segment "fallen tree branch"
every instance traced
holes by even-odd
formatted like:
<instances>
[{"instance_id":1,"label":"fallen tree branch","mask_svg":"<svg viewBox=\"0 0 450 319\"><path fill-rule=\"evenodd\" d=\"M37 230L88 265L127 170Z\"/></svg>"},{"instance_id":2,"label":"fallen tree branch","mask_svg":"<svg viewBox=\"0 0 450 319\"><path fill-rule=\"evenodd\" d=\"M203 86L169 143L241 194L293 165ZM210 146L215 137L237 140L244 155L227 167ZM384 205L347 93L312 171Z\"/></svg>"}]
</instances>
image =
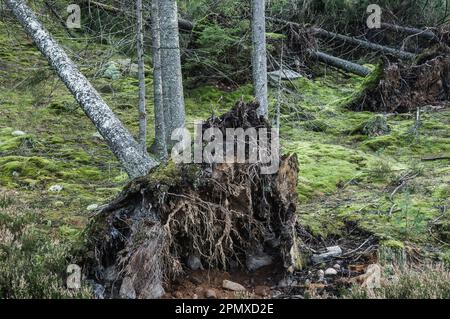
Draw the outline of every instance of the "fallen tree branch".
<instances>
[{"instance_id":1,"label":"fallen tree branch","mask_svg":"<svg viewBox=\"0 0 450 319\"><path fill-rule=\"evenodd\" d=\"M329 55L320 51L314 51L310 50L309 52L312 58L316 59L326 64L343 70L360 76L365 77L371 73L370 69L366 67L360 65L340 58Z\"/></svg>"},{"instance_id":2,"label":"fallen tree branch","mask_svg":"<svg viewBox=\"0 0 450 319\"><path fill-rule=\"evenodd\" d=\"M444 160L448 160L450 159L450 155L445 155L441 156L433 156L427 157L420 159L423 161L429 161Z\"/></svg>"},{"instance_id":3,"label":"fallen tree branch","mask_svg":"<svg viewBox=\"0 0 450 319\"><path fill-rule=\"evenodd\" d=\"M311 28L311 32L312 31L319 36L352 44L363 48L369 50L381 52L388 54L407 60L413 60L416 56L415 54L405 51L397 49L384 46L366 41L353 37L347 36L332 32L326 30L321 28ZM282 24L291 25L300 28L306 28L303 25L293 22L276 18L266 17L266 20L277 23Z\"/></svg>"},{"instance_id":4,"label":"fallen tree branch","mask_svg":"<svg viewBox=\"0 0 450 319\"><path fill-rule=\"evenodd\" d=\"M429 30L424 29L426 30L410 27L405 27L387 23L382 23L381 26L383 28L391 31L403 33L413 36L416 36L424 38L428 40L438 40L438 39L435 33Z\"/></svg>"},{"instance_id":5,"label":"fallen tree branch","mask_svg":"<svg viewBox=\"0 0 450 319\"><path fill-rule=\"evenodd\" d=\"M321 28L313 28L312 30L319 36L355 45L365 49L374 51L381 52L395 56L399 58L407 60L413 60L416 56L415 54L405 51L389 47L358 39L354 37L347 36L332 32L326 30Z\"/></svg>"}]
</instances>

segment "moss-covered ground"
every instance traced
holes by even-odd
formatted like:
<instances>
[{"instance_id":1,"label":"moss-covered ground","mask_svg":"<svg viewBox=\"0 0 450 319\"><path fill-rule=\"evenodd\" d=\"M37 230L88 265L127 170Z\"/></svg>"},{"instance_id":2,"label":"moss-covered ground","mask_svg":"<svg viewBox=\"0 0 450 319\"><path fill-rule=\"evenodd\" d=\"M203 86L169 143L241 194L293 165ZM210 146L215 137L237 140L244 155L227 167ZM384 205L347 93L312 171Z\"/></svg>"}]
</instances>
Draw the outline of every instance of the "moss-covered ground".
<instances>
[{"instance_id":1,"label":"moss-covered ground","mask_svg":"<svg viewBox=\"0 0 450 319\"><path fill-rule=\"evenodd\" d=\"M298 194L300 202L298 219L311 234L325 238L342 235L348 221L356 222L361 228L374 234L387 246L414 247L429 258L450 260L449 250L450 222L448 209L450 193L450 163L448 159L423 161L424 157L450 155L450 109L422 112L420 124L415 121L415 114L389 115L382 118L389 129L382 131L368 129L369 123L376 123L374 113L349 111L342 105L358 93L367 82L358 77L351 77L322 67L319 75L313 79L303 78L286 84L293 93L283 93L281 105L281 138L284 151L298 153L300 164ZM90 216L88 205L104 203L119 192L127 177L104 142L96 133L95 127L77 106L72 97L25 35L15 24L0 21L0 229L17 240L30 237L35 244L15 248L23 254L41 260L35 276L42 274L42 269L59 265L57 261L47 267L43 260L63 246L79 248L82 233ZM138 80L126 75L114 80L100 77L102 65L109 60L124 57L117 53L111 55L110 47L96 44L88 46L81 40L64 40L63 45L113 110L133 134L137 133L137 104ZM225 111L241 98L251 99L252 87L247 85L231 92L225 92L212 85L185 90L188 123ZM0 273L0 288L9 281L21 288L21 278L35 284L23 290L23 294L0 289L0 296L54 296L54 289L40 290L41 279L23 277L19 272ZM12 240L0 235L0 267L10 267L18 263L6 251ZM149 123L153 123L152 80L149 71L147 102ZM273 110L277 102L278 90L273 88L271 94ZM64 187L58 193L48 190L54 184ZM149 125L149 147L153 139L153 128ZM61 259L70 260L66 253L60 253ZM23 272L33 263L20 267ZM15 215L20 216L34 216L15 219ZM50 280L49 286L59 284Z\"/></svg>"}]
</instances>

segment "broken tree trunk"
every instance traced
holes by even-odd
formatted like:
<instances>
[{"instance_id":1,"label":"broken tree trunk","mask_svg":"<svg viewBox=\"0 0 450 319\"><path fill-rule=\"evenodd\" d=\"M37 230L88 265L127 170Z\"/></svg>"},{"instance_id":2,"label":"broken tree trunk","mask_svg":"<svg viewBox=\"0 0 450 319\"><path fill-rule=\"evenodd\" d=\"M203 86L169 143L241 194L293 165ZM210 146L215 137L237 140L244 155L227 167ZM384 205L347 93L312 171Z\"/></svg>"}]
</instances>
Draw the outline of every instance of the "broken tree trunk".
<instances>
[{"instance_id":1,"label":"broken tree trunk","mask_svg":"<svg viewBox=\"0 0 450 319\"><path fill-rule=\"evenodd\" d=\"M302 265L295 231L296 221L298 163L296 155L281 156L278 172L270 175L261 173L262 163L249 163L247 154L245 163L189 164L176 165L172 162L157 168L147 176L132 181L113 202L100 210L88 228L87 235L90 252L86 265L88 278L103 286L109 295L104 297L141 298L153 298L160 297L173 279L188 271L188 260L195 259L206 269L220 269L230 271L246 268L252 270L262 266L260 260L264 255L265 265L272 263L271 267L278 267L280 272L286 271L291 272ZM225 140L231 128L271 128L266 120L257 114L258 103L248 104L240 102L230 111L219 117L215 117L204 123L202 129L215 128L221 131ZM242 146L242 141L235 135L231 140L231 148ZM256 144L249 140L244 142L248 150Z\"/></svg>"},{"instance_id":2,"label":"broken tree trunk","mask_svg":"<svg viewBox=\"0 0 450 319\"><path fill-rule=\"evenodd\" d=\"M319 36L334 40L338 40L343 42L358 46L365 49L380 52L391 55L397 57L401 59L410 60L414 59L416 56L415 54L405 51L397 49L384 46L366 41L358 39L354 37L347 36L332 32L326 30L321 28L312 28L313 32Z\"/></svg>"},{"instance_id":3,"label":"broken tree trunk","mask_svg":"<svg viewBox=\"0 0 450 319\"><path fill-rule=\"evenodd\" d=\"M409 60L413 59L417 56L415 54L405 51L380 45L366 41L358 39L354 37L347 36L332 32L326 30L321 28L311 28L312 32L322 37L328 38L333 40L337 40L359 46L365 49L375 51L382 52L386 54L390 54L397 57L402 59ZM269 21L281 24L290 25L300 28L304 29L305 27L300 24L293 22L276 18L269 17L265 18Z\"/></svg>"},{"instance_id":4,"label":"broken tree trunk","mask_svg":"<svg viewBox=\"0 0 450 319\"><path fill-rule=\"evenodd\" d=\"M438 39L435 33L429 30L425 30L409 27L404 27L393 24L385 23L381 23L381 27L388 30L401 33L404 33L411 36L416 36L424 38L431 41L435 40L439 40Z\"/></svg>"},{"instance_id":5,"label":"broken tree trunk","mask_svg":"<svg viewBox=\"0 0 450 319\"><path fill-rule=\"evenodd\" d=\"M320 51L315 51L311 50L310 53L311 57L329 65L360 76L365 77L371 73L370 69L366 67L360 65L340 58L329 55Z\"/></svg>"},{"instance_id":6,"label":"broken tree trunk","mask_svg":"<svg viewBox=\"0 0 450 319\"><path fill-rule=\"evenodd\" d=\"M129 132L111 110L88 80L80 73L76 66L44 27L43 27L29 7L21 0L5 0L6 5L10 8L15 16L41 52L47 59L52 67L73 95L85 113L92 121L130 177L137 177L145 175L152 168L159 164L147 154L142 152L140 147Z\"/></svg>"}]
</instances>

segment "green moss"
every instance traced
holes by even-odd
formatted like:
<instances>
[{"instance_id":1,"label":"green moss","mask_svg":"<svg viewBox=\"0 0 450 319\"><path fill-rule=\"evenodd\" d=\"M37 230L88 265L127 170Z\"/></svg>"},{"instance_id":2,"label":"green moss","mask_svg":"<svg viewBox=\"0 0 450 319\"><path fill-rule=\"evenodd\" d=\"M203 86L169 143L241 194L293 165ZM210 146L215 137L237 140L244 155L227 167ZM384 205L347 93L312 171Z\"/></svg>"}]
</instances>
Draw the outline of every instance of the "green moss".
<instances>
[{"instance_id":1,"label":"green moss","mask_svg":"<svg viewBox=\"0 0 450 319\"><path fill-rule=\"evenodd\" d=\"M432 197L436 199L448 200L450 197L450 186L448 183L444 183L435 186L432 195Z\"/></svg>"},{"instance_id":2,"label":"green moss","mask_svg":"<svg viewBox=\"0 0 450 319\"><path fill-rule=\"evenodd\" d=\"M362 148L365 148L373 151L377 151L393 146L397 146L398 144L398 140L395 136L391 135L384 135L386 136L381 136L375 137L363 142L361 145Z\"/></svg>"},{"instance_id":3,"label":"green moss","mask_svg":"<svg viewBox=\"0 0 450 319\"><path fill-rule=\"evenodd\" d=\"M367 91L375 89L378 86L380 78L383 74L384 66L383 64L379 64L373 68L372 72L366 77L363 80L358 87L354 90L352 94L343 98L335 103L340 107L344 107L357 108L357 104L361 101Z\"/></svg>"},{"instance_id":4,"label":"green moss","mask_svg":"<svg viewBox=\"0 0 450 319\"><path fill-rule=\"evenodd\" d=\"M178 184L181 180L182 176L181 172L181 166L178 165L171 161L166 164L160 165L149 174L146 178L152 186L153 185L163 184L169 186Z\"/></svg>"},{"instance_id":5,"label":"green moss","mask_svg":"<svg viewBox=\"0 0 450 319\"><path fill-rule=\"evenodd\" d=\"M400 241L396 240L385 240L380 243L380 245L394 249L401 249L401 250L405 248L404 243Z\"/></svg>"},{"instance_id":6,"label":"green moss","mask_svg":"<svg viewBox=\"0 0 450 319\"><path fill-rule=\"evenodd\" d=\"M285 39L286 37L286 35L280 33L276 33L266 32L266 36L267 40L276 40Z\"/></svg>"},{"instance_id":7,"label":"green moss","mask_svg":"<svg viewBox=\"0 0 450 319\"><path fill-rule=\"evenodd\" d=\"M235 90L231 91L224 91L212 85L208 85L200 87L191 90L187 90L185 95L186 111L188 117L196 119L204 119L209 118L212 114L218 116L227 111L234 106L236 102L242 99L246 101L249 101L253 99L252 94L253 90L251 85L242 86Z\"/></svg>"},{"instance_id":8,"label":"green moss","mask_svg":"<svg viewBox=\"0 0 450 319\"><path fill-rule=\"evenodd\" d=\"M372 158L359 151L336 145L306 142L290 142L283 145L287 152L295 153L299 156L300 172L298 190L301 201L316 196L318 196L335 191L339 186L344 184L352 179L362 175L361 169L370 162Z\"/></svg>"}]
</instances>

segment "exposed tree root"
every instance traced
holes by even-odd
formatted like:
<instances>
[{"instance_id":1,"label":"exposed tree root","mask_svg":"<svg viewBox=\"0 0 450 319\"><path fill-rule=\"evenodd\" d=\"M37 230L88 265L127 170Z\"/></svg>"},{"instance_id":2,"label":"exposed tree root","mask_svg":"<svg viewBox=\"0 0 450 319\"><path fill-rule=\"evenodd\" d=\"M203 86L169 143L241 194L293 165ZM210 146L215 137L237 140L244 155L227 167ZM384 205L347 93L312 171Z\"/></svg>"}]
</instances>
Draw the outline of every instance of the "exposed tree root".
<instances>
[{"instance_id":1,"label":"exposed tree root","mask_svg":"<svg viewBox=\"0 0 450 319\"><path fill-rule=\"evenodd\" d=\"M350 108L357 110L392 113L393 112L403 113L413 111L422 106L431 105L450 100L450 55L448 48L440 52L429 54L418 59L415 63L411 65L399 63L388 64L373 78L368 81L366 89L353 100L350 104Z\"/></svg>"},{"instance_id":2,"label":"exposed tree root","mask_svg":"<svg viewBox=\"0 0 450 319\"><path fill-rule=\"evenodd\" d=\"M163 287L182 273L188 259L197 259L204 268L228 269L235 267L245 268L252 256L267 254L285 270L293 271L298 260L295 233L296 189L298 165L296 156L283 156L278 173L271 175L260 175L261 164L186 164L178 166L172 163L153 170L148 176L132 181L113 202L102 209L95 217L87 233L87 238L93 254L88 262L89 277L105 287L107 297L144 298L160 297L164 292ZM238 103L234 109L219 118L214 118L204 124L204 128L212 126L217 127L225 134L226 128L268 127L267 121L256 115L257 104Z\"/></svg>"}]
</instances>

